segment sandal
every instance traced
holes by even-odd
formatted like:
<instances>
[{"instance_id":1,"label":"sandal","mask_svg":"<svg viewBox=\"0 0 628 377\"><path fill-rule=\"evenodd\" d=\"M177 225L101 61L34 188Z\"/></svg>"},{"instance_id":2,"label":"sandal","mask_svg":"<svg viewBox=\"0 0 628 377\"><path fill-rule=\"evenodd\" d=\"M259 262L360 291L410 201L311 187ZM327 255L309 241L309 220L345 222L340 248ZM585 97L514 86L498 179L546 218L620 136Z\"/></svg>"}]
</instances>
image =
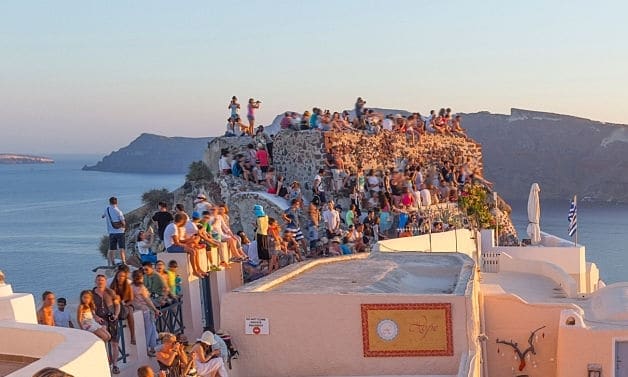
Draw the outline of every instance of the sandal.
<instances>
[{"instance_id":1,"label":"sandal","mask_svg":"<svg viewBox=\"0 0 628 377\"><path fill-rule=\"evenodd\" d=\"M112 369L112 373L115 374L119 374L120 372L119 368L117 366L113 366Z\"/></svg>"}]
</instances>

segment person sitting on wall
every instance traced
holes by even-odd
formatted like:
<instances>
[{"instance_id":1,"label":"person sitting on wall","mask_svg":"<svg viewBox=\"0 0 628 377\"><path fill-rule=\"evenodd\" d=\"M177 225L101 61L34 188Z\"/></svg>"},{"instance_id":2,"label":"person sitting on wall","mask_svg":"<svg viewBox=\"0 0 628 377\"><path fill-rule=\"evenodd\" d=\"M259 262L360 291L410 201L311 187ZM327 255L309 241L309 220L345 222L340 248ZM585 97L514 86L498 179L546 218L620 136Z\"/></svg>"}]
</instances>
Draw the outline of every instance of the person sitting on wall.
<instances>
[{"instance_id":1,"label":"person sitting on wall","mask_svg":"<svg viewBox=\"0 0 628 377\"><path fill-rule=\"evenodd\" d=\"M157 259L156 253L152 250L152 246L154 237L154 234L151 227L148 231L139 231L137 238L136 247L140 257L141 262L150 261L148 262L155 263Z\"/></svg>"},{"instance_id":2,"label":"person sitting on wall","mask_svg":"<svg viewBox=\"0 0 628 377\"><path fill-rule=\"evenodd\" d=\"M147 289L157 308L166 304L170 292L169 288L163 278L157 273L155 271L152 264L150 262L146 262L142 264L142 268L144 275L144 285Z\"/></svg>"},{"instance_id":3,"label":"person sitting on wall","mask_svg":"<svg viewBox=\"0 0 628 377\"><path fill-rule=\"evenodd\" d=\"M194 276L203 277L205 276L199 265L196 247L200 238L200 237L195 238L193 236L185 240L181 235L185 235L185 225L188 219L186 214L182 212L177 212L174 217L174 222L167 226L164 232L164 245L168 253L187 253L191 263Z\"/></svg>"},{"instance_id":4,"label":"person sitting on wall","mask_svg":"<svg viewBox=\"0 0 628 377\"><path fill-rule=\"evenodd\" d=\"M290 112L285 112L280 122L280 125L281 129L288 129L291 127L292 123L292 116Z\"/></svg>"},{"instance_id":5,"label":"person sitting on wall","mask_svg":"<svg viewBox=\"0 0 628 377\"><path fill-rule=\"evenodd\" d=\"M462 120L460 115L456 115L453 120L452 122L451 129L451 133L456 136L467 138L466 131L466 129L462 128L461 124Z\"/></svg>"}]
</instances>

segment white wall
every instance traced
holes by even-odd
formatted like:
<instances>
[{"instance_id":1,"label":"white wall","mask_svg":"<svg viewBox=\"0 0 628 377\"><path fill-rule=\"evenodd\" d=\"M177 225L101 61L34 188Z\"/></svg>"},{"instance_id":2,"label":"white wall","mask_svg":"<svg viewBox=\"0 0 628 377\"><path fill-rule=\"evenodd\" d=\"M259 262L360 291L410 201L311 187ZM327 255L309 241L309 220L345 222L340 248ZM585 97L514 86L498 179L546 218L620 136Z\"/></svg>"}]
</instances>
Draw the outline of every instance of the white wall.
<instances>
[{"instance_id":1,"label":"white wall","mask_svg":"<svg viewBox=\"0 0 628 377\"><path fill-rule=\"evenodd\" d=\"M380 252L399 251L446 252L458 252L463 253L469 256L473 259L476 251L475 239L472 239L473 233L467 229L459 229L459 230L436 233L412 237L398 238L380 241L378 244Z\"/></svg>"},{"instance_id":2,"label":"white wall","mask_svg":"<svg viewBox=\"0 0 628 377\"><path fill-rule=\"evenodd\" d=\"M578 289L575 280L558 266L549 262L544 261L513 258L506 253L502 252L499 258L500 272L516 272L532 274L545 276L553 281L565 290L566 295L571 298L577 297L578 293Z\"/></svg>"},{"instance_id":3,"label":"white wall","mask_svg":"<svg viewBox=\"0 0 628 377\"><path fill-rule=\"evenodd\" d=\"M13 322L14 321L0 321L0 354L24 356L40 359L35 362L9 375L11 377L19 377L30 376L44 367L54 367L59 368L70 374L77 376L110 377L105 343L88 331Z\"/></svg>"}]
</instances>

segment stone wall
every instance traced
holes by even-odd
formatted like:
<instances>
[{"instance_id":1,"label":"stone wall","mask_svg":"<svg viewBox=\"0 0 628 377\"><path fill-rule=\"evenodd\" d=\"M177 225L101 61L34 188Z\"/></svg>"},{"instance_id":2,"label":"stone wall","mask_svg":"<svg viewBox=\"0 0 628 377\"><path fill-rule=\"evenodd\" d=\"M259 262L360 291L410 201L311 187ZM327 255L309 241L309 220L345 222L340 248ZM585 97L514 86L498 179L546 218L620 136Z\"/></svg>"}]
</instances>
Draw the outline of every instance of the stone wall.
<instances>
[{"instance_id":1,"label":"stone wall","mask_svg":"<svg viewBox=\"0 0 628 377\"><path fill-rule=\"evenodd\" d=\"M420 141L408 139L403 134L384 133L377 135L367 135L356 132L333 132L303 131L299 132L283 131L276 135L274 145L274 165L279 173L287 177L288 181L296 180L301 182L303 188L309 191L311 187L311 183L319 168L324 167L325 154L334 148L340 151L346 168L355 171L359 165L364 169L388 169L397 167L399 159L405 158L410 165L430 166L444 160L459 160L461 164L466 158L470 158L473 164L482 171L482 146L472 140L459 137L429 134L422 136Z\"/></svg>"},{"instance_id":2,"label":"stone wall","mask_svg":"<svg viewBox=\"0 0 628 377\"><path fill-rule=\"evenodd\" d=\"M312 181L319 169L325 167L324 158L332 149L340 152L346 169L356 171L359 165L365 170L374 169L379 170L399 167L400 160L405 159L408 165L419 165L424 168L439 165L442 160L453 161L458 168L468 160L473 168L483 171L482 146L474 140L455 136L427 134L413 140L404 135L389 132L376 135L368 135L358 132L337 132L301 131L297 132L286 130L275 134L273 164L278 174L285 176L288 183L296 180L301 183L302 191L306 198L310 198ZM245 152L252 139L248 137L220 137L211 141L205 154L205 162L216 175L216 186L207 193L211 201L227 203L232 211L231 217L233 229L243 229L250 235L254 220L252 210L253 204L263 204L270 217L277 217L287 203L270 200L263 187L231 176L222 176L218 174L218 162L222 150L228 149L231 155ZM500 209L506 214L500 217L500 235L516 234L510 220L508 205L500 199ZM348 201L339 200L344 209L348 207Z\"/></svg>"}]
</instances>

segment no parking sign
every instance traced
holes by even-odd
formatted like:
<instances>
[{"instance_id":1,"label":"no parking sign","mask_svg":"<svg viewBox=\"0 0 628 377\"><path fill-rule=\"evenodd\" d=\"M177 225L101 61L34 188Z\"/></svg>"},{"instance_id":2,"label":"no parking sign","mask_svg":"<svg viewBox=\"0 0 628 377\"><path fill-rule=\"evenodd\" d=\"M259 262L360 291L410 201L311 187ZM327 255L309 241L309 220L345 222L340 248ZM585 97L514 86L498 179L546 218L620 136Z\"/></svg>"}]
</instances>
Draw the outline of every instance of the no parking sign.
<instances>
[{"instance_id":1,"label":"no parking sign","mask_svg":"<svg viewBox=\"0 0 628 377\"><path fill-rule=\"evenodd\" d=\"M245 335L269 335L269 320L266 318L245 318Z\"/></svg>"}]
</instances>

